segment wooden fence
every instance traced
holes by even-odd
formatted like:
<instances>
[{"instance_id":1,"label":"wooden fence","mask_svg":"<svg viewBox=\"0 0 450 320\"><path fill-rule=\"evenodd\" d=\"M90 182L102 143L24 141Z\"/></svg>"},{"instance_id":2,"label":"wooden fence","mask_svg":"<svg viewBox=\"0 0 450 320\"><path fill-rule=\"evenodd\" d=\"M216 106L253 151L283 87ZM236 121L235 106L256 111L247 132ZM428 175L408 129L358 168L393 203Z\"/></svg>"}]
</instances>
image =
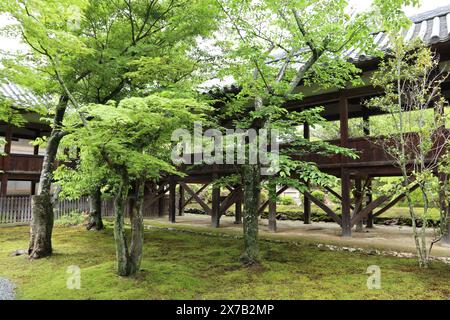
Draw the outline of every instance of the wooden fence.
<instances>
[{"instance_id":1,"label":"wooden fence","mask_svg":"<svg viewBox=\"0 0 450 320\"><path fill-rule=\"evenodd\" d=\"M0 224L14 223L27 222L31 220L31 196L7 196L5 197L0 197Z\"/></svg>"},{"instance_id":2,"label":"wooden fence","mask_svg":"<svg viewBox=\"0 0 450 320\"><path fill-rule=\"evenodd\" d=\"M32 196L25 195L27 196L6 196L0 197L0 224L28 223L32 220L31 201ZM75 211L80 213L89 211L89 197L82 197L75 200L59 199L54 202L54 214L55 220ZM113 199L102 200L102 216L107 217L112 217L114 214L114 203ZM153 217L158 216L157 207L157 202L152 202L151 206L146 208L144 215L146 217ZM128 216L129 202L127 202L126 211L125 215ZM164 205L167 210L168 201L164 201Z\"/></svg>"},{"instance_id":3,"label":"wooden fence","mask_svg":"<svg viewBox=\"0 0 450 320\"><path fill-rule=\"evenodd\" d=\"M31 196L4 196L0 198L0 224L21 223L30 222L32 218L31 205ZM89 201L88 197L82 197L79 199L74 200L60 199L56 200L54 204L54 210L55 220L74 211L79 212L87 212L89 209Z\"/></svg>"}]
</instances>

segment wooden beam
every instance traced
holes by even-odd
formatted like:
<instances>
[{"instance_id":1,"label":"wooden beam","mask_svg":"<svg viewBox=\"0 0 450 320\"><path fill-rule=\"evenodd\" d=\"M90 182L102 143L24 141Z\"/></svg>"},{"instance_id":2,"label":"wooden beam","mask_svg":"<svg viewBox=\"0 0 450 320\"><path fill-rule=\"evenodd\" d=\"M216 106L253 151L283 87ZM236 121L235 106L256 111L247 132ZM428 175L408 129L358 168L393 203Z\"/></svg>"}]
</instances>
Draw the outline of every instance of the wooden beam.
<instances>
[{"instance_id":1,"label":"wooden beam","mask_svg":"<svg viewBox=\"0 0 450 320\"><path fill-rule=\"evenodd\" d=\"M366 193L368 186L371 182L371 178L369 177L364 184L364 186L362 186L362 181L361 177L356 177L355 180L355 194L354 196L356 200L355 203L355 207L351 206L352 211L353 209L352 218L357 215L363 205L363 203Z\"/></svg>"},{"instance_id":2,"label":"wooden beam","mask_svg":"<svg viewBox=\"0 0 450 320\"><path fill-rule=\"evenodd\" d=\"M289 109L294 109L307 107L311 107L324 104L336 102L343 96L349 99L368 97L383 93L382 89L377 89L372 86L363 87L348 89L342 92L337 91L335 92L327 93L306 97L299 101L290 101L286 103L286 107L289 111Z\"/></svg>"},{"instance_id":3,"label":"wooden beam","mask_svg":"<svg viewBox=\"0 0 450 320\"><path fill-rule=\"evenodd\" d=\"M200 198L185 182L180 182L180 183L183 187L187 193L189 193L198 204L202 207L206 214L211 215L211 208L201 199Z\"/></svg>"},{"instance_id":4,"label":"wooden beam","mask_svg":"<svg viewBox=\"0 0 450 320\"><path fill-rule=\"evenodd\" d=\"M228 210L232 205L238 201L241 201L243 196L241 191L240 188L236 187L235 189L232 189L233 191L229 193L227 197L223 200L220 206L220 215L221 215L225 214L226 210Z\"/></svg>"},{"instance_id":5,"label":"wooden beam","mask_svg":"<svg viewBox=\"0 0 450 320\"><path fill-rule=\"evenodd\" d=\"M263 204L259 209L258 213L261 214L262 214L269 204L269 200L268 200L263 203ZM290 187L288 186L284 186L277 191L277 196L278 196Z\"/></svg>"},{"instance_id":6,"label":"wooden beam","mask_svg":"<svg viewBox=\"0 0 450 320\"><path fill-rule=\"evenodd\" d=\"M354 217L351 220L351 226L355 225L356 223L362 219L366 218L369 212L374 210L377 207L383 203L389 200L390 197L386 196L381 196L369 204L363 209Z\"/></svg>"},{"instance_id":7,"label":"wooden beam","mask_svg":"<svg viewBox=\"0 0 450 320\"><path fill-rule=\"evenodd\" d=\"M337 192L330 188L326 186L323 187L323 188L334 196L339 200L342 201L342 199L341 195L337 193ZM352 210L354 210L354 206L350 204L351 211Z\"/></svg>"},{"instance_id":8,"label":"wooden beam","mask_svg":"<svg viewBox=\"0 0 450 320\"><path fill-rule=\"evenodd\" d=\"M400 201L406 196L406 193L403 193L401 194L395 198L384 207L372 215L375 217L376 217L382 214L391 208ZM416 184L408 190L411 192L417 189L419 186L420 185Z\"/></svg>"},{"instance_id":9,"label":"wooden beam","mask_svg":"<svg viewBox=\"0 0 450 320\"><path fill-rule=\"evenodd\" d=\"M342 221L340 217L331 209L321 201L315 197L307 191L303 191L304 195L306 196L314 203L320 208L337 223L340 225L342 224Z\"/></svg>"},{"instance_id":10,"label":"wooden beam","mask_svg":"<svg viewBox=\"0 0 450 320\"><path fill-rule=\"evenodd\" d=\"M158 190L156 195L150 200L148 201L147 206L153 205L153 203L160 199L164 197L166 193L169 189L169 187L165 189L160 189Z\"/></svg>"},{"instance_id":11,"label":"wooden beam","mask_svg":"<svg viewBox=\"0 0 450 320\"><path fill-rule=\"evenodd\" d=\"M210 183L207 183L203 185L199 190L194 193L197 195L199 195L205 188L209 186ZM184 202L184 204L183 208L193 200L194 198L195 197L191 196ZM180 184L181 186L181 183Z\"/></svg>"}]
</instances>

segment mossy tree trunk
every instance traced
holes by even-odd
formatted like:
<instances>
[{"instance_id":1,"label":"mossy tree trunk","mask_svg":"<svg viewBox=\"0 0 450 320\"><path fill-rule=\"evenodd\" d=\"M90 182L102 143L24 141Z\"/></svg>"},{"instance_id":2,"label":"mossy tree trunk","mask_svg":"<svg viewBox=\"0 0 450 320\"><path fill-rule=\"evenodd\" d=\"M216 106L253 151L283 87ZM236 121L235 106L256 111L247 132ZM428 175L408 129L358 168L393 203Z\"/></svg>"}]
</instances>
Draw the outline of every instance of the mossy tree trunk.
<instances>
[{"instance_id":1,"label":"mossy tree trunk","mask_svg":"<svg viewBox=\"0 0 450 320\"><path fill-rule=\"evenodd\" d=\"M243 225L244 237L244 251L240 259L243 264L248 265L259 263L258 231L258 212L260 200L260 193L261 183L260 169L258 165L247 164L243 165L242 172L244 195Z\"/></svg>"},{"instance_id":2,"label":"mossy tree trunk","mask_svg":"<svg viewBox=\"0 0 450 320\"><path fill-rule=\"evenodd\" d=\"M99 187L92 192L89 199L90 203L88 204L90 205L89 210L89 221L87 226L87 230L94 230L98 231L103 229L104 227L102 219L101 198L101 191Z\"/></svg>"},{"instance_id":3,"label":"mossy tree trunk","mask_svg":"<svg viewBox=\"0 0 450 320\"><path fill-rule=\"evenodd\" d=\"M143 181L138 184L136 198L131 201L129 210L131 225L131 240L130 249L128 246L125 229L124 228L125 215L128 198L128 192L129 186L127 177L124 177L115 199L115 215L114 234L116 246L116 251L118 274L121 276L130 276L135 274L139 271L142 257L143 241L144 228L143 227L144 194L145 184Z\"/></svg>"},{"instance_id":4,"label":"mossy tree trunk","mask_svg":"<svg viewBox=\"0 0 450 320\"><path fill-rule=\"evenodd\" d=\"M51 195L51 185L53 178L54 165L59 145L64 133L62 130L62 123L67 105L69 99L65 96L61 96L57 107L55 113L53 121L53 128L49 137L45 151L44 158L37 195L33 197L32 212L32 221L30 227L30 237L28 253L30 259L36 259L48 256L52 254L52 243L51 241L54 217L53 206Z\"/></svg>"},{"instance_id":5,"label":"mossy tree trunk","mask_svg":"<svg viewBox=\"0 0 450 320\"><path fill-rule=\"evenodd\" d=\"M126 235L124 225L125 213L128 195L128 177L123 177L114 201L114 213L115 217L114 226L114 234L116 249L117 268L119 276L129 276L129 271L128 264L129 256Z\"/></svg>"},{"instance_id":6,"label":"mossy tree trunk","mask_svg":"<svg viewBox=\"0 0 450 320\"><path fill-rule=\"evenodd\" d=\"M43 194L41 195L36 195L32 197L32 208L33 216L30 231L30 240L28 253L30 259L36 259L51 255L52 253L52 240L51 242L54 219L52 202L49 194Z\"/></svg>"},{"instance_id":7,"label":"mossy tree trunk","mask_svg":"<svg viewBox=\"0 0 450 320\"><path fill-rule=\"evenodd\" d=\"M145 188L145 182L142 181L138 184L135 202L130 211L131 231L131 241L129 259L129 275L134 275L139 271L142 257L142 253L144 237L143 217Z\"/></svg>"}]
</instances>

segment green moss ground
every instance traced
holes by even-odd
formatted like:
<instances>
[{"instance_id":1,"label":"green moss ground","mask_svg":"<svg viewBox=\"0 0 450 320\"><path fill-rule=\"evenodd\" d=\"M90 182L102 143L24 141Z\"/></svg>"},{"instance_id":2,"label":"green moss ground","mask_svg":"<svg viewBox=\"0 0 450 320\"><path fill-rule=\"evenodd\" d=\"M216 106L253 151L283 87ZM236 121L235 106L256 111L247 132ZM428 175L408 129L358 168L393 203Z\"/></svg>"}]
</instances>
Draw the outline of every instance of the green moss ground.
<instances>
[{"instance_id":1,"label":"green moss ground","mask_svg":"<svg viewBox=\"0 0 450 320\"><path fill-rule=\"evenodd\" d=\"M450 299L450 266L436 262L427 270L419 270L416 260L366 255L344 252L323 251L306 242L301 245L261 242L262 266L244 269L237 261L242 248L242 241L238 239L190 234L163 230L146 230L145 237L144 258L140 274L133 278L120 278L115 273L115 255L111 224L107 223L107 231L97 232L87 232L81 227L57 227L54 231L54 242L55 254L50 258L30 262L23 256L14 257L8 256L13 250L27 248L28 227L0 227L0 276L8 277L18 285L17 299ZM368 290L366 285L367 277L366 270L369 265L378 265L381 269L381 290ZM66 288L67 275L66 270L69 265L78 265L81 269L81 290L70 290Z\"/></svg>"}]
</instances>

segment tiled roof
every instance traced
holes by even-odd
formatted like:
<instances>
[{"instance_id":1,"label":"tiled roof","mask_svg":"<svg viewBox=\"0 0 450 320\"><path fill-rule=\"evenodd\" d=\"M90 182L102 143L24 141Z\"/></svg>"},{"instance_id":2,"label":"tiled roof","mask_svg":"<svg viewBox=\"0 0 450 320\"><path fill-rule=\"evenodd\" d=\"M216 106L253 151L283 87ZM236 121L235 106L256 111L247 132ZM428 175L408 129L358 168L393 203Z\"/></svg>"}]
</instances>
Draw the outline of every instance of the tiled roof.
<instances>
[{"instance_id":1,"label":"tiled roof","mask_svg":"<svg viewBox=\"0 0 450 320\"><path fill-rule=\"evenodd\" d=\"M446 42L450 40L450 5L437 8L433 10L422 13L409 17L413 23L407 30L403 30L404 39L409 42L420 38L426 45L430 45L441 42ZM227 79L223 81L216 78L205 83L202 90L209 91L228 89L232 90L235 86L234 80ZM350 49L345 52L345 56L353 63L363 62L374 59L374 56L365 55L361 53L360 49ZM379 49L386 52L389 48L389 38L385 32L377 32L372 35ZM268 63L276 63L284 58L285 54L282 50L273 54L273 59ZM305 48L299 50L299 53L309 50Z\"/></svg>"},{"instance_id":2,"label":"tiled roof","mask_svg":"<svg viewBox=\"0 0 450 320\"><path fill-rule=\"evenodd\" d=\"M27 89L14 84L9 82L7 83L0 83L0 96L12 100L14 104L19 107L28 107L48 105L51 101L51 99L37 96Z\"/></svg>"},{"instance_id":3,"label":"tiled roof","mask_svg":"<svg viewBox=\"0 0 450 320\"><path fill-rule=\"evenodd\" d=\"M410 17L413 23L407 30L403 30L403 35L406 42L408 42L419 39L426 45L431 45L440 42L445 42L450 40L450 5L442 7ZM376 44L380 50L385 51L389 50L389 38L385 32L380 32L374 34ZM346 53L352 61L357 62L371 59L373 57L366 56L359 54L358 50L349 49Z\"/></svg>"}]
</instances>

